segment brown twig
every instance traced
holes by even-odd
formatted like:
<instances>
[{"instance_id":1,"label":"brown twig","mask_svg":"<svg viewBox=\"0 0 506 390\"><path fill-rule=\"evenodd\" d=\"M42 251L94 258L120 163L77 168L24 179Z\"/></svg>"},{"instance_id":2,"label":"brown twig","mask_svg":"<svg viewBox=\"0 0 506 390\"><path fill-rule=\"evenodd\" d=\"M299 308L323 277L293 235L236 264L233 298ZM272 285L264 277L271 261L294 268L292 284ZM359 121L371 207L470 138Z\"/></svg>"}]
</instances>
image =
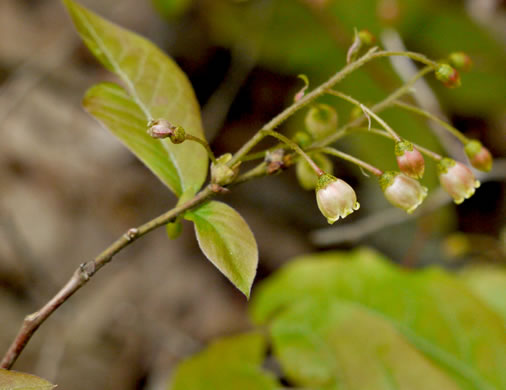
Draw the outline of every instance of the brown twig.
<instances>
[{"instance_id":1,"label":"brown twig","mask_svg":"<svg viewBox=\"0 0 506 390\"><path fill-rule=\"evenodd\" d=\"M174 220L178 216L202 203L214 194L211 188L207 187L183 205L178 206L163 214L138 227L130 229L93 260L82 264L76 269L72 276L64 286L58 291L54 297L41 308L35 312L25 317L22 325L17 335L4 356L0 364L0 368L10 369L23 350L26 345L36 331L46 319L78 290L88 282L98 270L111 261L115 254L136 240L149 232Z\"/></svg>"}]
</instances>

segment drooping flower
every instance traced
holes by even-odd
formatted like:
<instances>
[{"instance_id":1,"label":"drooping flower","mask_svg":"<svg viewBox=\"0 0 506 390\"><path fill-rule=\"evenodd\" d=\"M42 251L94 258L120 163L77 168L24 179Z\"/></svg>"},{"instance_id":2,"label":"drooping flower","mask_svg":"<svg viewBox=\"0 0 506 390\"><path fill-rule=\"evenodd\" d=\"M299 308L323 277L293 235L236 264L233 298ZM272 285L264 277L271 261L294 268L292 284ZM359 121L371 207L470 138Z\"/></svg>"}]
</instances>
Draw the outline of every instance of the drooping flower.
<instances>
[{"instance_id":1,"label":"drooping flower","mask_svg":"<svg viewBox=\"0 0 506 390\"><path fill-rule=\"evenodd\" d=\"M468 157L470 162L473 167L477 169L485 172L489 172L491 170L493 161L492 156L488 149L483 146L480 141L472 140L466 144L465 148L465 152Z\"/></svg>"},{"instance_id":2,"label":"drooping flower","mask_svg":"<svg viewBox=\"0 0 506 390\"><path fill-rule=\"evenodd\" d=\"M386 198L391 204L404 210L408 213L412 213L423 201L427 195L428 191L426 187L422 186L418 181L400 172L390 171L386 171L380 178L380 184Z\"/></svg>"},{"instance_id":3,"label":"drooping flower","mask_svg":"<svg viewBox=\"0 0 506 390\"><path fill-rule=\"evenodd\" d=\"M342 180L335 177L329 174L324 174L319 177L318 184L316 191L317 204L322 214L326 217L329 224L332 224L340 218L344 218L353 212L359 209L360 205L357 201L356 194L352 187Z\"/></svg>"},{"instance_id":4,"label":"drooping flower","mask_svg":"<svg viewBox=\"0 0 506 390\"><path fill-rule=\"evenodd\" d=\"M443 158L438 164L438 171L440 183L447 193L453 198L455 203L458 204L462 203L464 200L470 198L475 193L475 189L479 187L480 183L474 176L471 170L465 165L450 158Z\"/></svg>"},{"instance_id":5,"label":"drooping flower","mask_svg":"<svg viewBox=\"0 0 506 390\"><path fill-rule=\"evenodd\" d=\"M425 165L424 163L424 159L420 152L415 148L411 142L404 140L395 143L395 152L398 165L401 172L408 176L416 179L420 179L423 177Z\"/></svg>"}]
</instances>

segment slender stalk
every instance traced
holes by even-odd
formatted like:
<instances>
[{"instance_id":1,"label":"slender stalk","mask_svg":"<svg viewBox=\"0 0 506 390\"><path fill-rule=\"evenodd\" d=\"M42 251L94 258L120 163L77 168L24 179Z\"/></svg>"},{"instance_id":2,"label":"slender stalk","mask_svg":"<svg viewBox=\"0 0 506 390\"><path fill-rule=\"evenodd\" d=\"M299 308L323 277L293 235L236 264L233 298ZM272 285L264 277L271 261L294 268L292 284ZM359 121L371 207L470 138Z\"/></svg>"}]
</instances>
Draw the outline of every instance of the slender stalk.
<instances>
[{"instance_id":1,"label":"slender stalk","mask_svg":"<svg viewBox=\"0 0 506 390\"><path fill-rule=\"evenodd\" d=\"M374 128L362 127L355 127L347 130L343 132L343 136L351 133L356 130L361 131L368 132L382 136L386 138L393 139L393 137L387 132L383 130ZM437 153L430 150L421 146L410 141L416 149L427 156L436 161L440 161L443 157Z\"/></svg>"},{"instance_id":2,"label":"slender stalk","mask_svg":"<svg viewBox=\"0 0 506 390\"><path fill-rule=\"evenodd\" d=\"M355 105L360 108L368 115L375 119L397 142L402 140L400 136L384 121L376 114L371 110L361 103L355 99L349 96L338 91L332 90L328 90L327 93L337 97L339 97Z\"/></svg>"},{"instance_id":3,"label":"slender stalk","mask_svg":"<svg viewBox=\"0 0 506 390\"><path fill-rule=\"evenodd\" d=\"M299 110L310 103L317 98L326 93L334 86L351 73L373 59L392 56L406 56L423 63L429 65L418 78L422 77L426 73L433 70L437 65L437 63L418 53L404 52L377 51L377 47L373 47L365 54L354 62L347 65L328 80L296 102L292 104L266 124L248 141L237 151L227 165L231 166L239 161L255 146L265 137L261 130L273 130Z\"/></svg>"},{"instance_id":4,"label":"slender stalk","mask_svg":"<svg viewBox=\"0 0 506 390\"><path fill-rule=\"evenodd\" d=\"M341 158L354 164L372 173L373 175L380 176L383 174L383 171L355 157L331 147L325 147L318 150L321 152Z\"/></svg>"},{"instance_id":5,"label":"slender stalk","mask_svg":"<svg viewBox=\"0 0 506 390\"><path fill-rule=\"evenodd\" d=\"M308 162L308 163L318 176L322 176L325 172L319 168L317 164L310 158L308 154L303 151L301 147L291 140L285 136L275 131L271 130L262 130L262 133L267 136L271 136L283 142L291 148Z\"/></svg>"},{"instance_id":6,"label":"slender stalk","mask_svg":"<svg viewBox=\"0 0 506 390\"><path fill-rule=\"evenodd\" d=\"M410 80L389 95L382 101L378 103L371 108L371 111L378 113L391 106L395 100L411 91L412 86L422 77L433 70L433 68L428 66L424 68ZM323 139L312 144L310 149L315 148L322 147L333 143L343 136L348 128L359 126L366 119L365 115L360 117L338 129L335 133Z\"/></svg>"},{"instance_id":7,"label":"slender stalk","mask_svg":"<svg viewBox=\"0 0 506 390\"><path fill-rule=\"evenodd\" d=\"M430 119L436 122L447 130L460 140L464 145L470 142L470 139L464 135L457 129L445 121L439 118L433 114L423 109L413 105L396 100L393 104L408 111L410 111L422 116Z\"/></svg>"},{"instance_id":8,"label":"slender stalk","mask_svg":"<svg viewBox=\"0 0 506 390\"><path fill-rule=\"evenodd\" d=\"M93 260L82 264L75 270L72 276L68 281L45 305L35 312L25 317L22 325L18 333L0 363L0 368L10 369L19 356L30 339L43 322L78 290L86 284L95 274L99 270L105 265L111 261L113 256L133 242L156 228L175 220L178 216L202 203L214 194L208 186L192 199L141 225L130 229L123 235L114 242Z\"/></svg>"},{"instance_id":9,"label":"slender stalk","mask_svg":"<svg viewBox=\"0 0 506 390\"><path fill-rule=\"evenodd\" d=\"M193 141L198 143L202 145L206 150L208 154L209 157L213 163L216 163L217 161L215 156L207 141L199 138L187 133L186 135L185 133L185 140Z\"/></svg>"}]
</instances>

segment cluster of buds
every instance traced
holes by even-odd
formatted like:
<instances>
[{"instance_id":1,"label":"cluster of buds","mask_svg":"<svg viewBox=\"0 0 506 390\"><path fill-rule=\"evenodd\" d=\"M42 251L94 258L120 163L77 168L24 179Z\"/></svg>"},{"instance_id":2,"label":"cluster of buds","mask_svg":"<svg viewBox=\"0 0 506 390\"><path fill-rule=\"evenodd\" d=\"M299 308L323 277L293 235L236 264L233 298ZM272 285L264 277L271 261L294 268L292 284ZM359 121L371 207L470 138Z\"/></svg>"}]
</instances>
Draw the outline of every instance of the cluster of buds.
<instances>
[{"instance_id":1,"label":"cluster of buds","mask_svg":"<svg viewBox=\"0 0 506 390\"><path fill-rule=\"evenodd\" d=\"M353 212L359 209L360 205L357 201L356 194L352 187L342 180L335 177L329 174L324 174L319 177L316 189L316 197L318 206L322 214L326 217L329 224L332 224L340 218L344 218Z\"/></svg>"},{"instance_id":2,"label":"cluster of buds","mask_svg":"<svg viewBox=\"0 0 506 390\"><path fill-rule=\"evenodd\" d=\"M181 126L173 125L169 122L163 119L158 119L149 122L147 131L150 136L156 139L160 139L169 138L173 144L179 144L185 141L186 137L185 130Z\"/></svg>"},{"instance_id":3,"label":"cluster of buds","mask_svg":"<svg viewBox=\"0 0 506 390\"><path fill-rule=\"evenodd\" d=\"M398 166L401 172L410 177L416 179L420 179L423 177L425 166L424 159L420 152L415 148L411 142L404 140L396 142L395 147L395 153L397 160Z\"/></svg>"},{"instance_id":4,"label":"cluster of buds","mask_svg":"<svg viewBox=\"0 0 506 390\"><path fill-rule=\"evenodd\" d=\"M443 158L438 164L438 172L440 183L447 193L453 198L455 203L458 204L462 203L464 200L470 198L475 193L475 189L480 186L480 182L475 178L473 173L468 167L461 163L449 158Z\"/></svg>"}]
</instances>

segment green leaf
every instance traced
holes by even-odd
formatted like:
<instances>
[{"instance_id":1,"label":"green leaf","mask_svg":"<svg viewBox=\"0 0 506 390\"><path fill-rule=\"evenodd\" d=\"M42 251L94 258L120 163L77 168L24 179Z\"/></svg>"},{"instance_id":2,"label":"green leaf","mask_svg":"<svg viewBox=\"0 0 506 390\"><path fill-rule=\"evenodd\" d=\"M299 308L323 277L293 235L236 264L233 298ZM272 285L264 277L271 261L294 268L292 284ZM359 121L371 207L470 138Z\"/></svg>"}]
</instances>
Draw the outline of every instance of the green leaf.
<instances>
[{"instance_id":1,"label":"green leaf","mask_svg":"<svg viewBox=\"0 0 506 390\"><path fill-rule=\"evenodd\" d=\"M482 299L506 321L506 270L504 267L484 266L472 266L463 270L460 275L463 280L475 294Z\"/></svg>"},{"instance_id":2,"label":"green leaf","mask_svg":"<svg viewBox=\"0 0 506 390\"><path fill-rule=\"evenodd\" d=\"M293 262L259 286L252 302L252 316L256 322L264 323L281 310L309 296L324 300L336 298L362 305L387 319L403 333L412 343L452 376L463 390L498 390L506 387L506 335L502 319L478 298L461 282L454 277L438 269L430 269L418 272L409 272L398 269L373 251L363 249L350 252L331 252L303 257Z\"/></svg>"},{"instance_id":3,"label":"green leaf","mask_svg":"<svg viewBox=\"0 0 506 390\"><path fill-rule=\"evenodd\" d=\"M170 20L178 17L182 15L192 4L194 0L152 0L153 4L160 14L166 18Z\"/></svg>"},{"instance_id":4,"label":"green leaf","mask_svg":"<svg viewBox=\"0 0 506 390\"><path fill-rule=\"evenodd\" d=\"M309 297L292 305L274 320L271 329L274 349L288 379L296 385L306 388L338 389L357 390L367 389L382 390L420 390L433 389L456 390L460 389L445 372L436 366L419 351L386 319L359 305L335 299L321 300Z\"/></svg>"},{"instance_id":5,"label":"green leaf","mask_svg":"<svg viewBox=\"0 0 506 390\"><path fill-rule=\"evenodd\" d=\"M208 390L277 390L279 386L273 376L260 368L266 352L266 341L260 333L249 333L243 335L226 338L216 341L199 354L187 360L178 366L172 379L170 389L177 390L203 389Z\"/></svg>"},{"instance_id":6,"label":"green leaf","mask_svg":"<svg viewBox=\"0 0 506 390\"><path fill-rule=\"evenodd\" d=\"M190 83L177 64L152 43L140 36L103 19L71 0L63 0L81 37L90 50L104 66L118 76L126 88L126 92L119 87L108 84L101 84L90 89L86 95L84 103L85 108L126 144L134 154L144 162L177 196L189 189L196 193L205 180L207 173L207 153L201 145L193 142L186 142L180 145L174 145L168 139L156 140L140 134L146 131L148 121L154 119L165 119L175 125L182 126L188 133L204 139L199 107Z\"/></svg>"},{"instance_id":7,"label":"green leaf","mask_svg":"<svg viewBox=\"0 0 506 390\"><path fill-rule=\"evenodd\" d=\"M201 249L208 259L242 292L249 298L251 288L256 272L258 261L258 250L254 236L244 219L232 208L222 202L211 201L186 214L185 218L194 222L198 242Z\"/></svg>"},{"instance_id":8,"label":"green leaf","mask_svg":"<svg viewBox=\"0 0 506 390\"><path fill-rule=\"evenodd\" d=\"M2 369L0 367L0 390L49 390L55 388L56 386L45 380L36 376L24 373Z\"/></svg>"}]
</instances>

